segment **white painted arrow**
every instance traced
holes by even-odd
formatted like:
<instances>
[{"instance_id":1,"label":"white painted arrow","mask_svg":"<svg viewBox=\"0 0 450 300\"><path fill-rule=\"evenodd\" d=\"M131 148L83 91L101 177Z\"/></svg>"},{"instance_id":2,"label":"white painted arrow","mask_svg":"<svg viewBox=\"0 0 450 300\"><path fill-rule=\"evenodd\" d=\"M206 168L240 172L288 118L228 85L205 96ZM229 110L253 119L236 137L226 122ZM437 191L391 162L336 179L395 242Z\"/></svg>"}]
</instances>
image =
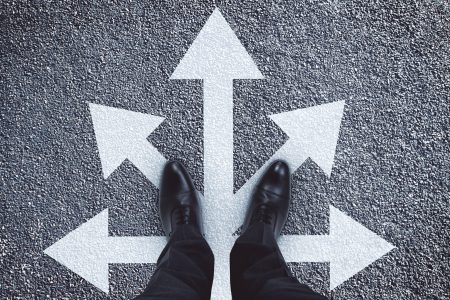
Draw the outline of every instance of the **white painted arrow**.
<instances>
[{"instance_id":1,"label":"white painted arrow","mask_svg":"<svg viewBox=\"0 0 450 300\"><path fill-rule=\"evenodd\" d=\"M147 140L148 136L157 128L164 118L157 116L130 111L91 103L89 105L102 166L103 174L105 179L127 159L135 165L155 186L159 187L160 175L167 159Z\"/></svg>"},{"instance_id":2,"label":"white painted arrow","mask_svg":"<svg viewBox=\"0 0 450 300\"><path fill-rule=\"evenodd\" d=\"M268 165L275 159L285 159L293 172L310 156L327 175L331 175L334 157L345 102L336 102L277 114L270 117L289 137L288 141L267 161L233 197L233 79L259 79L263 77L256 66L218 10L215 10L172 75L170 79L203 79L204 89L204 181L205 197L204 206L205 226L207 237L216 257L214 281L212 299L230 299L229 278L229 252L235 240L232 234L241 223L254 185ZM166 241L164 237L108 237L107 210L99 214L45 250L47 254L104 291L108 292L108 263L155 263ZM288 261L330 261L331 288L335 287L392 249L391 245L332 206L330 212L330 234L322 236L283 236L280 242L281 249ZM159 178L166 159L147 141L147 137L162 122L163 118L90 103L90 109L105 179L128 158L154 185L159 186Z\"/></svg>"},{"instance_id":3,"label":"white painted arrow","mask_svg":"<svg viewBox=\"0 0 450 300\"><path fill-rule=\"evenodd\" d=\"M288 140L238 191L235 195L235 205L236 217L234 220L234 228L236 229L242 224L244 215L253 189L261 176L266 169L274 160L281 159L286 161L289 164L292 174L309 158L313 159L329 177L330 176L334 160L335 151L339 136L339 132L345 103L344 101L339 101L311 107L299 109L269 116L288 136Z\"/></svg>"},{"instance_id":4,"label":"white painted arrow","mask_svg":"<svg viewBox=\"0 0 450 300\"><path fill-rule=\"evenodd\" d=\"M43 251L48 255L106 293L109 293L109 264L118 263L155 263L160 253L164 247L167 241L166 237L157 236L145 237L114 237L108 235L108 209L106 209L80 226Z\"/></svg>"},{"instance_id":5,"label":"white painted arrow","mask_svg":"<svg viewBox=\"0 0 450 300\"><path fill-rule=\"evenodd\" d=\"M143 237L114 237L108 235L108 208L80 226L43 251L48 255L106 293L109 293L109 264L136 263L156 263L158 257L166 243L166 237L157 236ZM395 247L336 208L330 205L330 235L305 236L297 235L285 235L280 238L279 245L287 262L330 262L330 289L333 289L381 257L390 251Z\"/></svg>"},{"instance_id":6,"label":"white painted arrow","mask_svg":"<svg viewBox=\"0 0 450 300\"><path fill-rule=\"evenodd\" d=\"M233 206L233 79L259 79L264 78L251 58L217 8L211 15L172 75L170 79L203 79L204 93L204 195L206 200L203 204L204 208L205 233L209 243L215 254L215 275L212 293L212 299L231 299L229 284L229 253L234 241L232 234L233 230L230 213Z\"/></svg>"},{"instance_id":7,"label":"white painted arrow","mask_svg":"<svg viewBox=\"0 0 450 300\"><path fill-rule=\"evenodd\" d=\"M289 136L288 140L244 185L235 195L236 202L235 215L240 217L234 219L236 228L241 224L253 189L263 172L272 161L279 159L287 161L293 173L303 164L306 159L310 158L321 167L327 176L331 175L345 102L340 101L276 114L269 117ZM391 244L330 205L330 235L313 236L283 235L280 239L280 248L287 261L296 262L330 262L330 289L333 289L387 253L394 248Z\"/></svg>"},{"instance_id":8,"label":"white painted arrow","mask_svg":"<svg viewBox=\"0 0 450 300\"><path fill-rule=\"evenodd\" d=\"M330 205L330 226L329 235L306 236L296 235L285 235L280 237L279 244L281 250L287 262L330 262L330 291L396 247L379 236L334 207Z\"/></svg>"}]
</instances>

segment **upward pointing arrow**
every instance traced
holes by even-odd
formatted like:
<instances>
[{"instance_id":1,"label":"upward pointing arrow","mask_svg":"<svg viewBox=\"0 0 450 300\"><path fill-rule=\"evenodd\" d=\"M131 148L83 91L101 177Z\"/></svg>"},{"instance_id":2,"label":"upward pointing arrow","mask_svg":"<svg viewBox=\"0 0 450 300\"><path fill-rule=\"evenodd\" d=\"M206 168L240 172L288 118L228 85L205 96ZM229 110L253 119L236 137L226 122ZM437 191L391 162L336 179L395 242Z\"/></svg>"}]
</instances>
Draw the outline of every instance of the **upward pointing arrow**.
<instances>
[{"instance_id":1,"label":"upward pointing arrow","mask_svg":"<svg viewBox=\"0 0 450 300\"><path fill-rule=\"evenodd\" d=\"M159 178L166 160L162 154L147 141L147 137L160 125L164 118L157 116L146 114L90 103L89 106L91 114L102 167L104 179L109 177L115 169L121 165L123 161L127 159L133 163L155 186L159 187Z\"/></svg>"},{"instance_id":2,"label":"upward pointing arrow","mask_svg":"<svg viewBox=\"0 0 450 300\"><path fill-rule=\"evenodd\" d=\"M217 82L222 82L231 81L234 79L262 79L264 78L250 56L224 18L218 9L215 9L179 64L169 79L211 79Z\"/></svg>"},{"instance_id":3,"label":"upward pointing arrow","mask_svg":"<svg viewBox=\"0 0 450 300\"><path fill-rule=\"evenodd\" d=\"M204 204L205 233L211 247L215 254L215 275L212 295L213 299L230 299L228 256L234 240L232 236L233 228L230 219L230 210L233 206L233 79L259 79L264 78L251 58L217 8L211 15L172 75L170 79L203 79L204 91L204 195L206 200Z\"/></svg>"}]
</instances>

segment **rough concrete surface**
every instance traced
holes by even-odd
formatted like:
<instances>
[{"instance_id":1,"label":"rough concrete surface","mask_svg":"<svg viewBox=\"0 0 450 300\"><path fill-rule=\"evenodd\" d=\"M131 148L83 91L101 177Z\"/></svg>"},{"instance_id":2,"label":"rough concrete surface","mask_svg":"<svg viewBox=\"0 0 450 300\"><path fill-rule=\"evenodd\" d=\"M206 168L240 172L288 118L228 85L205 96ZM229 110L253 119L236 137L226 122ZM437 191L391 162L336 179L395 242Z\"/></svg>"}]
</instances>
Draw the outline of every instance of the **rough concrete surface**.
<instances>
[{"instance_id":1,"label":"rough concrete surface","mask_svg":"<svg viewBox=\"0 0 450 300\"><path fill-rule=\"evenodd\" d=\"M155 265L115 265L110 268L110 295L105 294L43 253L44 249L105 208L110 208L110 235L163 235L157 212L157 189L128 162L107 179L103 179L88 102L159 115L167 118L148 139L166 157L179 159L187 166L201 191L203 182L202 90L200 81L169 81L169 77L214 8L218 7L266 79L236 81L234 85L234 166L236 191L285 142L286 136L267 116L274 113L342 100L346 103L331 179L309 160L294 174L293 203L284 234L326 234L328 230L328 205L332 204L397 247L392 251L331 292L327 289L329 272L327 263L299 263L289 265L300 279L334 299L449 299L448 279L449 227L449 150L450 125L449 110L450 12L448 2L435 0L343 1L112 1L22 1L6 0L0 3L1 153L0 178L1 184L0 299L127 299L143 290Z\"/></svg>"}]
</instances>

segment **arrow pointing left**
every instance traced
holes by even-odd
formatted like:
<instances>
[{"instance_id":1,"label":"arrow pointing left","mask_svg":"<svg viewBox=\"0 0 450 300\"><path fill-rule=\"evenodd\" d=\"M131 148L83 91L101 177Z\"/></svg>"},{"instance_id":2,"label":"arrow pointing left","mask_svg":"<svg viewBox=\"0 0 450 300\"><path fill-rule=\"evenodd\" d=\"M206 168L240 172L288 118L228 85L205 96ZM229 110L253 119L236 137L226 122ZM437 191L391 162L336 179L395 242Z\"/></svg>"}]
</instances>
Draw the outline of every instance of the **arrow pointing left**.
<instances>
[{"instance_id":1,"label":"arrow pointing left","mask_svg":"<svg viewBox=\"0 0 450 300\"><path fill-rule=\"evenodd\" d=\"M114 237L108 235L108 208L95 216L43 251L43 252L106 293L109 293L109 264L156 263L159 255L166 243L166 237L158 236L136 237ZM334 207L330 205L330 234L314 236L290 235L283 235L280 239L280 247L287 261L300 262L330 262L330 289L333 289L396 247Z\"/></svg>"},{"instance_id":2,"label":"arrow pointing left","mask_svg":"<svg viewBox=\"0 0 450 300\"><path fill-rule=\"evenodd\" d=\"M126 237L116 237L108 235L108 209L104 210L95 216L43 251L48 255L106 293L109 293L109 264L128 263L156 263L159 254L166 244L166 237L160 236ZM148 251L152 249L156 251Z\"/></svg>"},{"instance_id":3,"label":"arrow pointing left","mask_svg":"<svg viewBox=\"0 0 450 300\"><path fill-rule=\"evenodd\" d=\"M90 103L89 106L91 114L98 148L104 177L106 179L127 159L135 165L155 186L159 187L159 177L167 160L146 138L161 124L164 119L163 117L146 114Z\"/></svg>"}]
</instances>

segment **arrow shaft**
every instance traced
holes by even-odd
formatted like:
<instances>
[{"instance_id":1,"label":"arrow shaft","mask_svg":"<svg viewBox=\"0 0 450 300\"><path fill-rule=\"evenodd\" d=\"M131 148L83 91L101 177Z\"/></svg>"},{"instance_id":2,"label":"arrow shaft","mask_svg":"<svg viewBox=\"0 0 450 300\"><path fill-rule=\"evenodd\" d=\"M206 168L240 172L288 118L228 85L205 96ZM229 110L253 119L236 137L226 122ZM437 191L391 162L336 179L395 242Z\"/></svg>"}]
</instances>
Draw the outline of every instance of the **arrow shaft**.
<instances>
[{"instance_id":1,"label":"arrow shaft","mask_svg":"<svg viewBox=\"0 0 450 300\"><path fill-rule=\"evenodd\" d=\"M223 80L205 79L204 84L204 191L205 200L203 204L204 208L204 220L206 237L215 255L215 275L211 298L225 297L229 292L229 270L228 266L229 252L233 244L232 229L230 225L230 207L233 201L233 80Z\"/></svg>"},{"instance_id":2,"label":"arrow shaft","mask_svg":"<svg viewBox=\"0 0 450 300\"><path fill-rule=\"evenodd\" d=\"M345 249L338 249L331 243L329 235L284 235L279 238L278 244L284 257L287 262L329 262L333 253L337 253Z\"/></svg>"},{"instance_id":3,"label":"arrow shaft","mask_svg":"<svg viewBox=\"0 0 450 300\"><path fill-rule=\"evenodd\" d=\"M129 160L140 170L146 178L152 182L155 186L159 188L160 184L160 178L164 167L167 161L167 159L155 148L146 140L138 144L129 156Z\"/></svg>"},{"instance_id":4,"label":"arrow shaft","mask_svg":"<svg viewBox=\"0 0 450 300\"><path fill-rule=\"evenodd\" d=\"M204 204L205 212L206 234L210 239L214 240L212 234L217 237L220 233L216 231L223 228L223 233L229 234L226 222L229 218L229 213L228 209L233 201L233 84L231 80L222 81L218 80L206 79L204 82L204 175L204 191L206 200ZM213 228L215 232L208 232L208 228Z\"/></svg>"},{"instance_id":5,"label":"arrow shaft","mask_svg":"<svg viewBox=\"0 0 450 300\"><path fill-rule=\"evenodd\" d=\"M122 264L133 263L156 263L160 252L163 250L167 242L166 237L160 236L147 236L145 237L108 237L101 241L102 245L97 245L103 247L107 253L104 254L108 257L108 263L118 263ZM96 245L91 245L95 247Z\"/></svg>"}]
</instances>

